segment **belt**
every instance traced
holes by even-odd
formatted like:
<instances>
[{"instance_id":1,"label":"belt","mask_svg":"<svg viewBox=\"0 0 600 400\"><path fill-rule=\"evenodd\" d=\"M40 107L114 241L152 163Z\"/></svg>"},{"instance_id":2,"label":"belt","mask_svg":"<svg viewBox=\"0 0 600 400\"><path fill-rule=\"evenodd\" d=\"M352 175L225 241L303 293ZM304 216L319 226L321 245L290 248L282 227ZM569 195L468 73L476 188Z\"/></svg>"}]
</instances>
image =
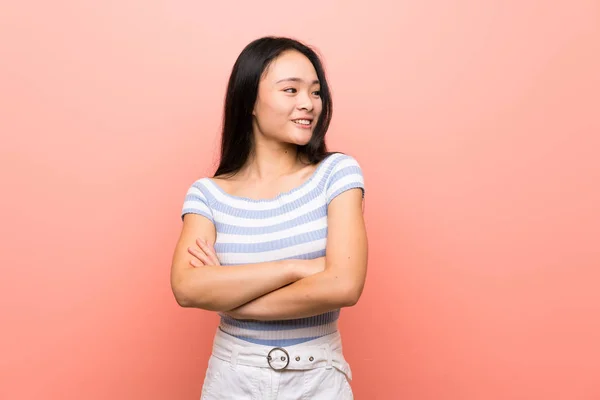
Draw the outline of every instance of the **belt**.
<instances>
[{"instance_id":1,"label":"belt","mask_svg":"<svg viewBox=\"0 0 600 400\"><path fill-rule=\"evenodd\" d=\"M289 370L306 370L324 367L328 369L335 368L343 372L351 380L351 370L342 353L340 336L338 332L308 342L287 347L272 347L245 342L218 329L214 341L212 354L216 357L229 362L234 366L238 364L263 368L270 368L276 371Z\"/></svg>"}]
</instances>

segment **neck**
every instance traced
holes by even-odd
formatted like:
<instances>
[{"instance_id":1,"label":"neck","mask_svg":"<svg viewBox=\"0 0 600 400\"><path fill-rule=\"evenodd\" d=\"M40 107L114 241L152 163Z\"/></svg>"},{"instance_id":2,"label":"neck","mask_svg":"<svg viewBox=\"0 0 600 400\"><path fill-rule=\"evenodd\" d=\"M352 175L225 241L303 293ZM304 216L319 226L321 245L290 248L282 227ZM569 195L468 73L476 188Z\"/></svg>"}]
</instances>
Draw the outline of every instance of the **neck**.
<instances>
[{"instance_id":1,"label":"neck","mask_svg":"<svg viewBox=\"0 0 600 400\"><path fill-rule=\"evenodd\" d=\"M246 164L243 169L246 176L253 180L271 180L292 172L297 168L298 160L297 145L261 140L255 140L253 148Z\"/></svg>"}]
</instances>

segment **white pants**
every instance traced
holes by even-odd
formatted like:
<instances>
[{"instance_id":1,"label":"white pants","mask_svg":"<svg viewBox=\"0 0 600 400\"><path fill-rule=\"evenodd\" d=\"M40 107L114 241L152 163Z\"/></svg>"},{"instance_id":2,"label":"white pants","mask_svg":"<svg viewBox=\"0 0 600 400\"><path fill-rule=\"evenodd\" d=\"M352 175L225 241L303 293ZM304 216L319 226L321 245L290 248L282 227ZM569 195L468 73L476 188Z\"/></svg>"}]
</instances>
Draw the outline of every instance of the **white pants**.
<instances>
[{"instance_id":1,"label":"white pants","mask_svg":"<svg viewBox=\"0 0 600 400\"><path fill-rule=\"evenodd\" d=\"M212 354L209 360L202 392L201 400L331 400L353 400L353 394L349 383L351 372L349 365L343 357L341 337L338 332L304 343L282 348L252 344L234 337L218 329L214 341Z\"/></svg>"}]
</instances>

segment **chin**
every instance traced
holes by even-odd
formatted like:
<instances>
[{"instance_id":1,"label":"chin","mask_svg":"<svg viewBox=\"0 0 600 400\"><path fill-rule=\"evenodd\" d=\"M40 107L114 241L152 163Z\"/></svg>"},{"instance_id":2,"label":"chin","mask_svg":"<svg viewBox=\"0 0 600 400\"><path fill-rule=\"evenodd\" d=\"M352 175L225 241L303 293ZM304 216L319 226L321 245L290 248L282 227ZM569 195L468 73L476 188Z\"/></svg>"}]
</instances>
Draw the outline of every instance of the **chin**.
<instances>
[{"instance_id":1,"label":"chin","mask_svg":"<svg viewBox=\"0 0 600 400\"><path fill-rule=\"evenodd\" d=\"M300 134L296 133L292 135L290 135L290 142L299 146L303 146L309 143L312 137L312 131L308 132L304 133L306 134Z\"/></svg>"},{"instance_id":2,"label":"chin","mask_svg":"<svg viewBox=\"0 0 600 400\"><path fill-rule=\"evenodd\" d=\"M310 138L309 138L305 140L300 140L295 142L294 144L298 145L299 146L303 146L307 145L310 141Z\"/></svg>"}]
</instances>

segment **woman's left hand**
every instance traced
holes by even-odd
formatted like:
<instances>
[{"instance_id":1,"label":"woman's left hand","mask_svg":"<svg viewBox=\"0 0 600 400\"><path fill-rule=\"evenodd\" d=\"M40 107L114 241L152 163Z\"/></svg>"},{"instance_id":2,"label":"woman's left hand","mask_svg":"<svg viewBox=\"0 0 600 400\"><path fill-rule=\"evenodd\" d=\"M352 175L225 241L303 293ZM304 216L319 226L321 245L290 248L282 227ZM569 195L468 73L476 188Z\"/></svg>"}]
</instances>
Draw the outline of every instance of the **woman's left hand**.
<instances>
[{"instance_id":1,"label":"woman's left hand","mask_svg":"<svg viewBox=\"0 0 600 400\"><path fill-rule=\"evenodd\" d=\"M202 239L199 238L195 240L198 247L188 247L188 253L195 257L195 258L190 261L190 264L195 267L208 266L208 265L215 266L221 266L215 251L213 245Z\"/></svg>"}]
</instances>

